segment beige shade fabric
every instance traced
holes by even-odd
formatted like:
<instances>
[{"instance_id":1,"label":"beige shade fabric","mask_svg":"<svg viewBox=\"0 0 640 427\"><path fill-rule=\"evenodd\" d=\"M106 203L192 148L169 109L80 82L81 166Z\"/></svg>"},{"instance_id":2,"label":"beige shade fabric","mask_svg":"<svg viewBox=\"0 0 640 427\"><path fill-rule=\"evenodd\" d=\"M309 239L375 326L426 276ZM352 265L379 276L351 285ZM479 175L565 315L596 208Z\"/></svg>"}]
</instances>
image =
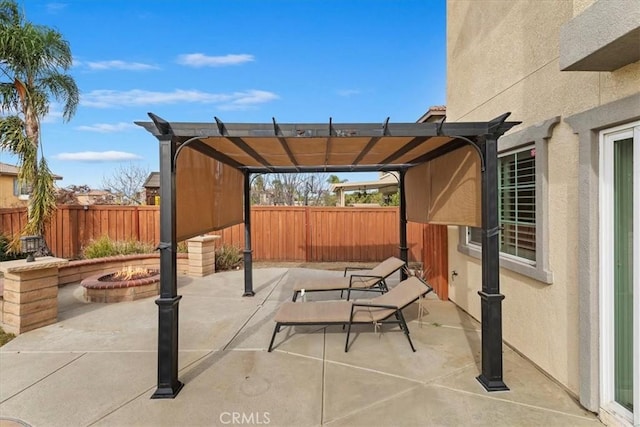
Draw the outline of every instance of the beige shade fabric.
<instances>
[{"instance_id":1,"label":"beige shade fabric","mask_svg":"<svg viewBox=\"0 0 640 427\"><path fill-rule=\"evenodd\" d=\"M408 169L405 178L405 185L407 208L407 219L414 222L481 227L481 179L480 160L478 155L472 147L463 147L447 154L425 163Z\"/></svg>"},{"instance_id":2,"label":"beige shade fabric","mask_svg":"<svg viewBox=\"0 0 640 427\"><path fill-rule=\"evenodd\" d=\"M201 234L220 229L243 222L243 174L238 170L189 148L185 148L178 156L176 164L176 225L177 241L181 241Z\"/></svg>"}]
</instances>

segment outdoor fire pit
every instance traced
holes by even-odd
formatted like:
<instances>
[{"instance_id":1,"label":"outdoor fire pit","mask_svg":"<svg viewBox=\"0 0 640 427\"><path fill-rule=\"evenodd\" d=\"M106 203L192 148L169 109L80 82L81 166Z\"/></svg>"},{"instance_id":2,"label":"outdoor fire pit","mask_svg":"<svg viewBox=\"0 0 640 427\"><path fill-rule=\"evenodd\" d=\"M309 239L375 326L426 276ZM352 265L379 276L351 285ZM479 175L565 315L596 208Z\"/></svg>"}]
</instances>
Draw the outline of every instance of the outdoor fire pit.
<instances>
[{"instance_id":1,"label":"outdoor fire pit","mask_svg":"<svg viewBox=\"0 0 640 427\"><path fill-rule=\"evenodd\" d=\"M132 301L143 298L158 295L159 291L159 284L160 276L157 270L142 268L126 267L116 272L105 274L103 273L86 278L80 283L84 288L85 299L89 302L113 302Z\"/></svg>"}]
</instances>

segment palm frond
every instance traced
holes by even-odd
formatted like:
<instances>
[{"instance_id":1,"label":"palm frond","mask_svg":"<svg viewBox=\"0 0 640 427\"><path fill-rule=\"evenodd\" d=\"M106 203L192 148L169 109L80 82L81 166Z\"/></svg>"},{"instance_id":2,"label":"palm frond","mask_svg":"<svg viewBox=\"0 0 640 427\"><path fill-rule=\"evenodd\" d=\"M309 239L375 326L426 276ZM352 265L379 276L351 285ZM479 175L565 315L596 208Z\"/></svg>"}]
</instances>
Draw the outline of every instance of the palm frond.
<instances>
[{"instance_id":1,"label":"palm frond","mask_svg":"<svg viewBox=\"0 0 640 427\"><path fill-rule=\"evenodd\" d=\"M44 235L45 227L56 208L54 180L53 175L49 168L45 158L41 158L37 170L37 175L33 184L33 188L30 200L30 207L29 218L23 233L29 235Z\"/></svg>"},{"instance_id":2,"label":"palm frond","mask_svg":"<svg viewBox=\"0 0 640 427\"><path fill-rule=\"evenodd\" d=\"M76 111L80 98L79 90L74 80L70 75L55 72L40 80L38 85L41 91L50 92L56 100L63 104L63 118L65 121L69 121Z\"/></svg>"},{"instance_id":3,"label":"palm frond","mask_svg":"<svg viewBox=\"0 0 640 427\"><path fill-rule=\"evenodd\" d=\"M2 82L0 85L0 112L7 113L15 113L20 111L19 97L17 92L13 83Z\"/></svg>"},{"instance_id":4,"label":"palm frond","mask_svg":"<svg viewBox=\"0 0 640 427\"><path fill-rule=\"evenodd\" d=\"M19 9L18 4L14 1L10 1L4 0L0 2L0 26L17 26L21 24L22 20L22 15Z\"/></svg>"}]
</instances>

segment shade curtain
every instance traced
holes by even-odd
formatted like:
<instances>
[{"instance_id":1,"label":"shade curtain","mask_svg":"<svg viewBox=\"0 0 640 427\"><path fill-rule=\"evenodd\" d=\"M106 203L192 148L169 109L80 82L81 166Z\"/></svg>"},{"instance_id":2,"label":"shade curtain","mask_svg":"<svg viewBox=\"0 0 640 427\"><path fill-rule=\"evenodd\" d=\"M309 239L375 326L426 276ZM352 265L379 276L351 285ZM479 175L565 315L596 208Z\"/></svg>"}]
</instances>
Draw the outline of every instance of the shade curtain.
<instances>
[{"instance_id":1,"label":"shade curtain","mask_svg":"<svg viewBox=\"0 0 640 427\"><path fill-rule=\"evenodd\" d=\"M176 164L176 215L177 241L181 241L201 234L220 229L243 222L243 174L234 168L186 147L179 155Z\"/></svg>"},{"instance_id":2,"label":"shade curtain","mask_svg":"<svg viewBox=\"0 0 640 427\"><path fill-rule=\"evenodd\" d=\"M408 169L405 178L405 188L407 205L407 220L422 223L427 223L481 227L481 178L480 159L474 149L470 147L463 147L435 159Z\"/></svg>"}]
</instances>

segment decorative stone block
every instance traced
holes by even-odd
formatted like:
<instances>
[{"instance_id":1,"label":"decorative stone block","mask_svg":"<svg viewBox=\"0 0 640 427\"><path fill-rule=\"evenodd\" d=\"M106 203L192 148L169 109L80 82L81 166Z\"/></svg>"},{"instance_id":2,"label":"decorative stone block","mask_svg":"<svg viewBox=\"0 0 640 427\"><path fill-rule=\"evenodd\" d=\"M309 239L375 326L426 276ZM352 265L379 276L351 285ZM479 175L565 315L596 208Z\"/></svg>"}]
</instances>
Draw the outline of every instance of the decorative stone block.
<instances>
[{"instance_id":1,"label":"decorative stone block","mask_svg":"<svg viewBox=\"0 0 640 427\"><path fill-rule=\"evenodd\" d=\"M188 253L189 253L188 264L188 275L195 277L204 277L204 276L215 273L215 241L221 238L220 236L205 235L192 238L187 241Z\"/></svg>"},{"instance_id":2,"label":"decorative stone block","mask_svg":"<svg viewBox=\"0 0 640 427\"><path fill-rule=\"evenodd\" d=\"M58 304L57 298L58 290L58 267L68 264L68 260L51 257L42 257L28 263L24 260L9 261L0 263L0 270L5 276L4 282L2 312L2 319L7 332L18 334L57 322Z\"/></svg>"}]
</instances>

